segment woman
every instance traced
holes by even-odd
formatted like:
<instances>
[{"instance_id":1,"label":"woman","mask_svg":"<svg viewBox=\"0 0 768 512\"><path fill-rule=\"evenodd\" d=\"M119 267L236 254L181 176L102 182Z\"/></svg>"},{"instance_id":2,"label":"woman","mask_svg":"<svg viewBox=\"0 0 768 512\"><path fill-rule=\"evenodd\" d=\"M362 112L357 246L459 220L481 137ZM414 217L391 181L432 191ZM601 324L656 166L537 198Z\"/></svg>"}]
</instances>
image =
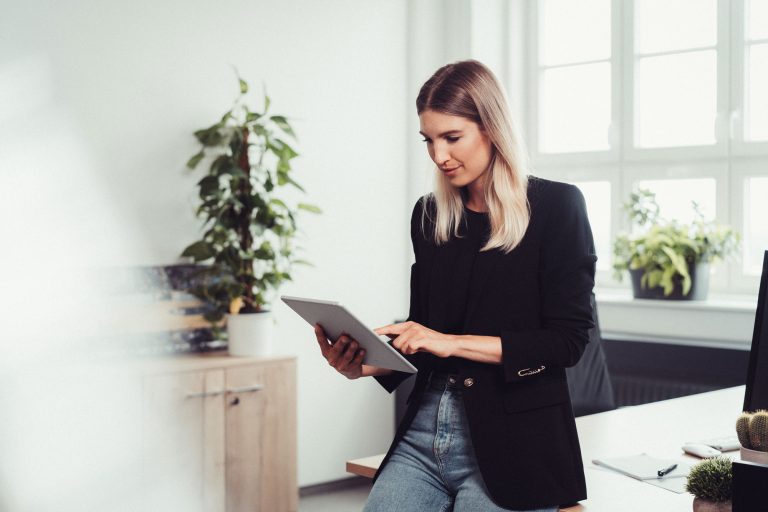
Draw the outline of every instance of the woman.
<instances>
[{"instance_id":1,"label":"woman","mask_svg":"<svg viewBox=\"0 0 768 512\"><path fill-rule=\"evenodd\" d=\"M420 199L412 212L411 233L416 262L412 268L409 320L375 330L394 339L393 343L419 370L407 410L378 473L365 511L440 511L549 510L587 498L582 463L564 368L574 365L584 351L593 322L590 302L596 259L583 197L575 186L526 176L525 154L513 130L503 90L492 73L478 61L463 61L442 67L422 86L416 102L423 137L438 171L436 191ZM408 375L362 364L363 351L346 335L331 345L318 324L315 330L323 355L336 370L351 379L373 375L391 393Z\"/></svg>"}]
</instances>

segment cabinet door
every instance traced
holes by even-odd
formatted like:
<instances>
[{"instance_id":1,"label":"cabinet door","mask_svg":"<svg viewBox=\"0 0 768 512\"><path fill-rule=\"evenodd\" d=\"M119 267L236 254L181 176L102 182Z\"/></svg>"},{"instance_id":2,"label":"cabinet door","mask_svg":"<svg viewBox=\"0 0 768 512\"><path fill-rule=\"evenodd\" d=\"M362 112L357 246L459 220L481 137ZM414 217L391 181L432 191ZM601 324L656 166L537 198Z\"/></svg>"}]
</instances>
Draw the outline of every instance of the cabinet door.
<instances>
[{"instance_id":1,"label":"cabinet door","mask_svg":"<svg viewBox=\"0 0 768 512\"><path fill-rule=\"evenodd\" d=\"M226 461L227 475L226 480L227 512L286 512L296 511L298 507L296 456L296 386L295 365L294 361L277 361L226 369Z\"/></svg>"},{"instance_id":2,"label":"cabinet door","mask_svg":"<svg viewBox=\"0 0 768 512\"><path fill-rule=\"evenodd\" d=\"M146 511L159 511L180 510L195 512L222 512L224 508L224 480L223 475L224 457L223 370L170 373L146 377L144 383L143 438L144 442L143 459Z\"/></svg>"}]
</instances>

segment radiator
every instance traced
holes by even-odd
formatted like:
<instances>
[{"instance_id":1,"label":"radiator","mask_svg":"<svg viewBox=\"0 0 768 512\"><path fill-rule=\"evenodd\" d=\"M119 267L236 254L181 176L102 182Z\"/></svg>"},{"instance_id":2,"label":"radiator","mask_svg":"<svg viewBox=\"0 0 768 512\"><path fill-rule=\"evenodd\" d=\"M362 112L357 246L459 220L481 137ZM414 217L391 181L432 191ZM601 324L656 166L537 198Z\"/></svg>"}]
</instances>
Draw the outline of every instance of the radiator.
<instances>
[{"instance_id":1,"label":"radiator","mask_svg":"<svg viewBox=\"0 0 768 512\"><path fill-rule=\"evenodd\" d=\"M626 375L612 375L612 380L617 406L626 406L637 405L701 393L718 389L718 387L704 384Z\"/></svg>"}]
</instances>

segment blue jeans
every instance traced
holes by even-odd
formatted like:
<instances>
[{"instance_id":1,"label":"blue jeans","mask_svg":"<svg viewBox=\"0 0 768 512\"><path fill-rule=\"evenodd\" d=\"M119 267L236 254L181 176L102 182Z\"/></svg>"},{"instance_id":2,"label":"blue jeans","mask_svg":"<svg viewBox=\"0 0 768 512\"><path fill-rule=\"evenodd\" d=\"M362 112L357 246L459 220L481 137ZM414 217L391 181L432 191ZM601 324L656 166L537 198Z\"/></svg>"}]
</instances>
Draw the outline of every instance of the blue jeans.
<instances>
[{"instance_id":1,"label":"blue jeans","mask_svg":"<svg viewBox=\"0 0 768 512\"><path fill-rule=\"evenodd\" d=\"M493 503L483 482L475 457L461 395L459 384L455 377L431 378L422 397L418 412L406 433L396 447L385 467L371 490L364 512L448 512L481 512L510 511ZM533 512L557 512L558 508L540 508Z\"/></svg>"}]
</instances>

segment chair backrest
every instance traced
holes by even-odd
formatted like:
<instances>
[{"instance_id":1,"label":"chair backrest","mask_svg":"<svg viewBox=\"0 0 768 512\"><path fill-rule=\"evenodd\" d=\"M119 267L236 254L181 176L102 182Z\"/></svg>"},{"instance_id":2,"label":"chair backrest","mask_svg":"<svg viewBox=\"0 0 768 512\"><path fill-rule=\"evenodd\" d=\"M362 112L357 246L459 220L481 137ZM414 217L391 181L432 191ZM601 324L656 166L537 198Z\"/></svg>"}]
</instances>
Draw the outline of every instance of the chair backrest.
<instances>
[{"instance_id":1,"label":"chair backrest","mask_svg":"<svg viewBox=\"0 0 768 512\"><path fill-rule=\"evenodd\" d=\"M594 326L589 333L590 340L582 357L576 365L566 370L571 399L575 416L581 416L616 409L616 404L601 338L595 297L593 293L591 299L593 311Z\"/></svg>"}]
</instances>

